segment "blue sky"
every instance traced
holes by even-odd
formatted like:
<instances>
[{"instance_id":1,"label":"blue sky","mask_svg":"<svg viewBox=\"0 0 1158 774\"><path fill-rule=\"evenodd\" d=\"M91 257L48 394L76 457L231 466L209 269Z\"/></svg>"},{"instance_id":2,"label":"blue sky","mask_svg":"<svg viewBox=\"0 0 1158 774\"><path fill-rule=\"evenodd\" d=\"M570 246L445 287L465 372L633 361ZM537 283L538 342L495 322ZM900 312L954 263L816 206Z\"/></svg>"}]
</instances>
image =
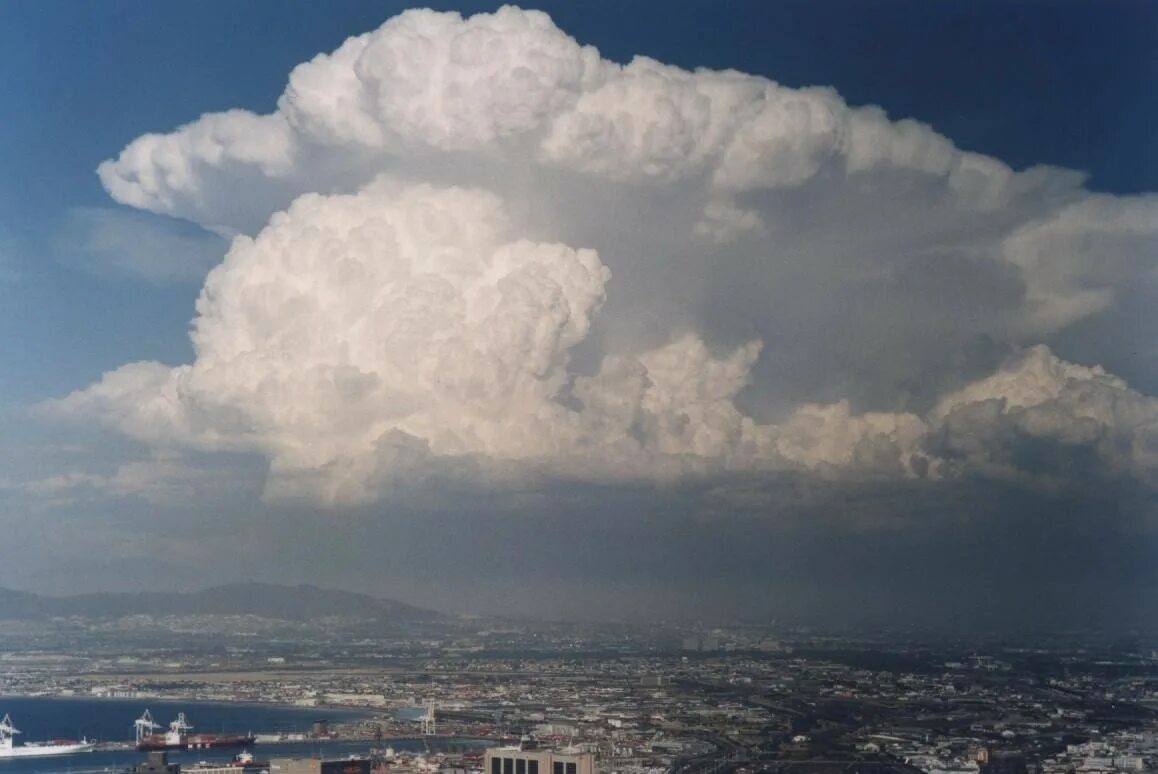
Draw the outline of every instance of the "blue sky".
<instances>
[{"instance_id":1,"label":"blue sky","mask_svg":"<svg viewBox=\"0 0 1158 774\"><path fill-rule=\"evenodd\" d=\"M406 16L432 42L413 74L386 54L410 39L382 24L409 7L393 1L6 2L0 14L0 330L0 520L37 546L19 556L0 548L0 584L49 578L55 589L117 584L116 561L136 561L160 585L194 584L207 563L234 566L233 550L302 557L320 542L329 556L310 578L280 566L267 579L320 581L371 590L388 581L415 602L501 608L510 595L542 610L587 613L575 590L593 582L581 566L537 567L545 596L531 600L505 573L471 575L464 518L534 545L656 541L638 573L618 550L592 564L606 595L676 606L678 583L663 572L672 561L693 561L713 594L759 602L768 583L848 614L841 563L799 561L786 546L844 558L875 580L879 601L922 574L947 586L986 556L995 582L1056 591L1061 581L1042 565L1007 578L1000 556L1041 539L1063 555L1082 545L1128 556L1114 588L1129 598L1149 586L1158 448L1158 368L1154 210L1158 179L1158 9L1145 2L720 1L542 3L554 27L525 32L518 13L496 21L490 58L443 61L439 40L465 41L473 23ZM534 243L540 282L466 334L439 315L496 289L460 289L462 266L442 265L440 290L395 283L384 266L519 243ZM360 104L382 105L409 87L417 95L369 119L392 140L359 145L342 132L364 117L326 101L345 81L324 69L277 113L291 70L365 32L384 47L357 68ZM402 237L343 242L320 254L307 236L351 216L337 193L382 216ZM234 232L251 236L297 195L316 193L335 210L294 211L278 234L240 246L204 292L205 274L224 258ZM408 207L468 220L477 243L418 233L408 259ZM565 35L619 65L645 56L687 72L596 67L580 85L567 80L582 60ZM766 79L735 86L734 116L703 104L712 78L696 69L733 70ZM345 261L393 294L368 300L328 286L327 266ZM736 579L728 556L765 545L777 565L754 580ZM277 153L278 133L215 114L242 109L292 126L286 158ZM445 586L408 586L442 551L459 559ZM535 88L502 86L520 63L563 96L541 107ZM447 66L473 86L423 103ZM386 534L402 537L388 570L365 547ZM100 545L107 554L60 578L51 569ZM242 149L221 161L182 125ZM196 545L198 530L231 526L242 538ZM953 545L946 569L903 559ZM189 179L145 191L148 175L185 169ZM435 3L468 16L496 10L496 3ZM345 348L360 365L344 371L318 354ZM95 169L108 160L123 190L106 189ZM271 545L260 536L286 522L295 526ZM569 115L581 92L596 116ZM380 362L415 363L412 381ZM617 400L653 386L629 412ZM164 149L133 157L153 133ZM196 324L204 350L196 357L188 332ZM456 201L447 184L481 192Z\"/></svg>"}]
</instances>

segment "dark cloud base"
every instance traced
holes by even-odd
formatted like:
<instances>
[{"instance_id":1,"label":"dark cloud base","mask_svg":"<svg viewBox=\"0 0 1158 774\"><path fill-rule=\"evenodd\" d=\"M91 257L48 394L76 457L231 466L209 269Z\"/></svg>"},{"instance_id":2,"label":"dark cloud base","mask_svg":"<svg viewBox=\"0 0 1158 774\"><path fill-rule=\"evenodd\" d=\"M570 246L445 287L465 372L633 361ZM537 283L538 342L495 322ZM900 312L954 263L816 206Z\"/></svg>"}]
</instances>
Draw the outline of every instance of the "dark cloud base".
<instances>
[{"instance_id":1,"label":"dark cloud base","mask_svg":"<svg viewBox=\"0 0 1158 774\"><path fill-rule=\"evenodd\" d=\"M798 477L676 488L571 486L546 494L477 493L470 507L375 506L320 516L309 509L219 504L214 511L176 508L161 514L135 503L88 519L83 541L73 532L81 517L46 516L17 526L4 552L2 584L76 592L75 578L86 577L86 588L137 588L135 567L156 580L155 588L197 588L211 579L318 583L361 590L459 612L593 619L768 620L827 627L912 628L931 632L987 634L1073 630L1125 633L1158 625L1152 590L1158 586L1158 536L1152 530L1153 496L1136 489L1043 493L987 481L940 484L836 484ZM66 576L46 577L43 567L54 558L73 568ZM13 547L23 544L42 547L34 561ZM124 540L125 529L149 535L141 541Z\"/></svg>"}]
</instances>

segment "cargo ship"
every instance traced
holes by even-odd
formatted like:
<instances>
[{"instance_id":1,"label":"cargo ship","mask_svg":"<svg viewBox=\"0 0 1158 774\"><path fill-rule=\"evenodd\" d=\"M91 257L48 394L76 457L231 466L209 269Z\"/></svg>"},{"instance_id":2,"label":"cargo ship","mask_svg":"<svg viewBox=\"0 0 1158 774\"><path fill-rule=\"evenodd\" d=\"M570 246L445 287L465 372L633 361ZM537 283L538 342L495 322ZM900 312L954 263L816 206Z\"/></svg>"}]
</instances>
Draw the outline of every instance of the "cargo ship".
<instances>
[{"instance_id":1,"label":"cargo ship","mask_svg":"<svg viewBox=\"0 0 1158 774\"><path fill-rule=\"evenodd\" d=\"M136 749L140 751L188 750L249 746L255 743L255 736L251 734L243 735L209 734L192 734L193 727L187 721L184 712L179 713L176 719L169 724L169 730L161 734L155 733L160 727L153 719L147 708L143 715L134 722L136 733Z\"/></svg>"},{"instance_id":2,"label":"cargo ship","mask_svg":"<svg viewBox=\"0 0 1158 774\"><path fill-rule=\"evenodd\" d=\"M79 741L73 740L53 740L41 742L30 742L20 745L14 744L14 736L21 733L13 724L9 715L5 714L0 723L0 758L61 756L94 751L95 742L89 742L86 738Z\"/></svg>"}]
</instances>

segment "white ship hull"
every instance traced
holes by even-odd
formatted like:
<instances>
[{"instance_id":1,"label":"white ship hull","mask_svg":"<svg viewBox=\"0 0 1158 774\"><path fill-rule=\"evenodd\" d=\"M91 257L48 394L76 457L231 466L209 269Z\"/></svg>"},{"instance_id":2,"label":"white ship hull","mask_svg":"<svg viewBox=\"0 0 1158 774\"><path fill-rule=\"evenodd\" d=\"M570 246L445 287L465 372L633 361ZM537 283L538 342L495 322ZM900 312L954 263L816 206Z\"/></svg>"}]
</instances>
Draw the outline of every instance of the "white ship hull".
<instances>
[{"instance_id":1,"label":"white ship hull","mask_svg":"<svg viewBox=\"0 0 1158 774\"><path fill-rule=\"evenodd\" d=\"M89 742L87 738L80 741L57 741L35 742L19 745L15 744L14 737L21 732L13 725L9 715L5 714L0 723L0 759L15 758L62 756L92 751L95 747L95 742Z\"/></svg>"},{"instance_id":2,"label":"white ship hull","mask_svg":"<svg viewBox=\"0 0 1158 774\"><path fill-rule=\"evenodd\" d=\"M32 743L7 747L0 746L0 759L8 758L41 757L59 756L83 753L93 751L96 743L88 742L58 744L50 743Z\"/></svg>"}]
</instances>

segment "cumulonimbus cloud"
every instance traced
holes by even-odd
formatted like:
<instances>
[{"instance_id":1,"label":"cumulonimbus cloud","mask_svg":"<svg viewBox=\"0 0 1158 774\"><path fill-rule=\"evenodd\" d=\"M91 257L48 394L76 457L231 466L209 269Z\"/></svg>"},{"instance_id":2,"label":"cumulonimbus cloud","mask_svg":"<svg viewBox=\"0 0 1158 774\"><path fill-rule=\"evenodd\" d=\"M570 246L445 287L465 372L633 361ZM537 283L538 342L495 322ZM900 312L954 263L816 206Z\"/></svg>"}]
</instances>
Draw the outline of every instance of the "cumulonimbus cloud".
<instances>
[{"instance_id":1,"label":"cumulonimbus cloud","mask_svg":"<svg viewBox=\"0 0 1158 774\"><path fill-rule=\"evenodd\" d=\"M530 471L588 479L658 479L726 471L803 470L830 476L936 477L1034 473L1009 444L1026 440L1091 451L1114 474L1153 476L1155 402L1108 374L1059 361L1044 345L1072 325L1112 306L1116 290L1152 267L1158 241L1158 200L1090 195L1075 172L1044 167L1015 172L999 160L963 150L916 120L891 121L878 107L850 107L830 88L793 89L741 72L687 71L643 58L619 66L565 35L544 14L509 7L472 17L412 10L294 69L274 114L212 113L167 134L144 134L98 170L108 193L123 204L188 219L236 238L205 284L194 325L195 362L185 366L131 363L53 405L58 413L97 418L150 443L260 452L270 460L269 494L345 503L375 500L396 478L453 461L479 470ZM938 387L932 396L904 387L918 380ZM978 341L991 342L989 357L969 358Z\"/></svg>"}]
</instances>

